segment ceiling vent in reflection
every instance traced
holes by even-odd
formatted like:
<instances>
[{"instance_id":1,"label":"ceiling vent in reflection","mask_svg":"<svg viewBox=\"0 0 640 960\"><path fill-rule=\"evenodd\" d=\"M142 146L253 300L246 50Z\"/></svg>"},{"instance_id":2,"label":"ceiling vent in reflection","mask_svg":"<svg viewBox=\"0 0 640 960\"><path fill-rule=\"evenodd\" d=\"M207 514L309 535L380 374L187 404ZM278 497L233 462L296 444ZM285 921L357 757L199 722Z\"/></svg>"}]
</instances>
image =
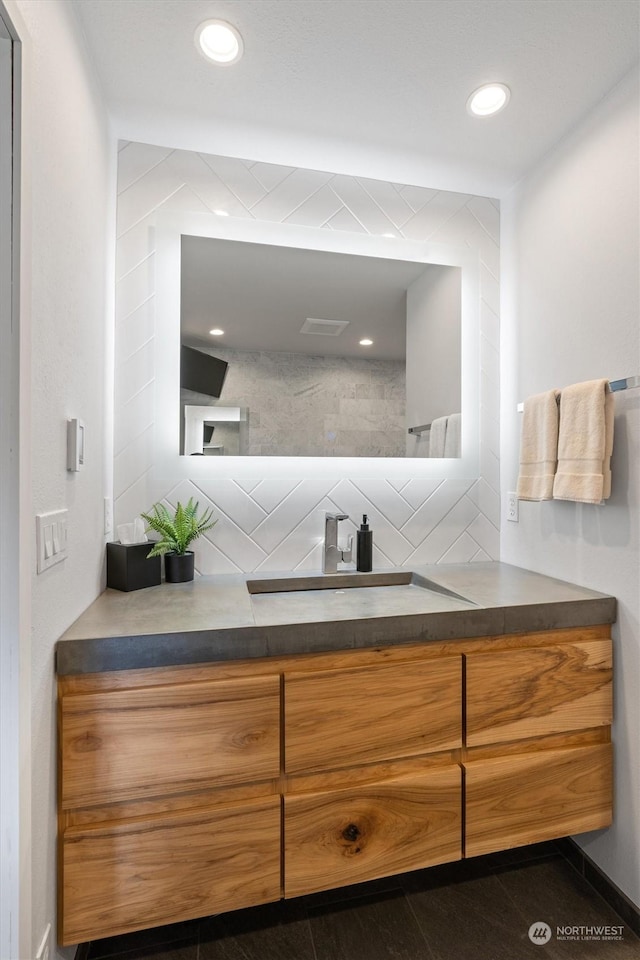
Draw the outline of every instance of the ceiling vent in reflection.
<instances>
[{"instance_id":1,"label":"ceiling vent in reflection","mask_svg":"<svg viewBox=\"0 0 640 960\"><path fill-rule=\"evenodd\" d=\"M310 318L307 317L300 331L302 334L306 334L328 336L339 336L349 324L349 321L344 321Z\"/></svg>"}]
</instances>

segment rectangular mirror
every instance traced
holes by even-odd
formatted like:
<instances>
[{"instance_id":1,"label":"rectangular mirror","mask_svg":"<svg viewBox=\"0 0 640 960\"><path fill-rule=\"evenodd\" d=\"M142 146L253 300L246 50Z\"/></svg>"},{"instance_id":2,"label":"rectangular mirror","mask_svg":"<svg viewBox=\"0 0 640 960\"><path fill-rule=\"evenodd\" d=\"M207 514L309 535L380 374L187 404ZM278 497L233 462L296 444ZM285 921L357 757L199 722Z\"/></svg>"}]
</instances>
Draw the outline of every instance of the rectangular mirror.
<instances>
[{"instance_id":1,"label":"rectangular mirror","mask_svg":"<svg viewBox=\"0 0 640 960\"><path fill-rule=\"evenodd\" d=\"M459 458L461 454L462 359L462 270L457 266L205 236L181 234L180 333L181 348L180 407L180 450L184 455L278 457Z\"/></svg>"}]
</instances>

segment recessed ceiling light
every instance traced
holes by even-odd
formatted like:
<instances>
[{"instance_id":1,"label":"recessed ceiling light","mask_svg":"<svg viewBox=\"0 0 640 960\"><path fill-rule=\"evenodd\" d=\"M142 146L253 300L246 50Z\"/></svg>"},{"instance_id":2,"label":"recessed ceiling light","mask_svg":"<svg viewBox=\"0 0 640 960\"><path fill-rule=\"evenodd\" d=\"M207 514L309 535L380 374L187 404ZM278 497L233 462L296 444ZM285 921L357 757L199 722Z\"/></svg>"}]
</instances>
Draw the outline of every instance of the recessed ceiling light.
<instances>
[{"instance_id":1,"label":"recessed ceiling light","mask_svg":"<svg viewBox=\"0 0 640 960\"><path fill-rule=\"evenodd\" d=\"M227 22L219 20L207 20L199 25L195 33L195 44L200 53L208 59L218 64L229 65L238 61L243 53L243 43L242 38L237 29Z\"/></svg>"},{"instance_id":2,"label":"recessed ceiling light","mask_svg":"<svg viewBox=\"0 0 640 960\"><path fill-rule=\"evenodd\" d=\"M359 341L360 346L369 346L373 345L373 340L372 340L368 338L364 338Z\"/></svg>"},{"instance_id":3,"label":"recessed ceiling light","mask_svg":"<svg viewBox=\"0 0 640 960\"><path fill-rule=\"evenodd\" d=\"M499 83L490 83L482 86L472 93L467 102L467 109L470 114L474 116L483 117L494 115L506 107L510 97L510 90L505 84Z\"/></svg>"},{"instance_id":4,"label":"recessed ceiling light","mask_svg":"<svg viewBox=\"0 0 640 960\"><path fill-rule=\"evenodd\" d=\"M224 335L224 330L223 330L219 328L214 328L209 331L210 335L215 336L219 336Z\"/></svg>"}]
</instances>

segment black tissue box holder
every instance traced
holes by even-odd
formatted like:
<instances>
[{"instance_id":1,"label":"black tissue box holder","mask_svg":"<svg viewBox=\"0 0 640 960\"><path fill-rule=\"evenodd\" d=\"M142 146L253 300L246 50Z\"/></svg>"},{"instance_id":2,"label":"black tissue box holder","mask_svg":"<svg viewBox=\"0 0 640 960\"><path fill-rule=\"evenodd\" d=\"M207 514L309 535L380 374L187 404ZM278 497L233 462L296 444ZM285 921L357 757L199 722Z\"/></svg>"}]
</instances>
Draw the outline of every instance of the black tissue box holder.
<instances>
[{"instance_id":1,"label":"black tissue box holder","mask_svg":"<svg viewBox=\"0 0 640 960\"><path fill-rule=\"evenodd\" d=\"M151 542L136 544L123 544L119 542L110 542L106 544L107 552L107 587L127 592L161 584L161 557L146 558L153 546Z\"/></svg>"}]
</instances>

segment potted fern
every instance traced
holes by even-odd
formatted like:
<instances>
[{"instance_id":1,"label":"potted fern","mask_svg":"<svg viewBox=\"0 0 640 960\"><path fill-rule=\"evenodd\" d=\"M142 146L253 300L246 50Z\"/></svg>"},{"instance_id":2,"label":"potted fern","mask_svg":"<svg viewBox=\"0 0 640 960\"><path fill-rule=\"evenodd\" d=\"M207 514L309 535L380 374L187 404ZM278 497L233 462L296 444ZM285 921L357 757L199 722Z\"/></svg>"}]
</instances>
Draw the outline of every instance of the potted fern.
<instances>
[{"instance_id":1,"label":"potted fern","mask_svg":"<svg viewBox=\"0 0 640 960\"><path fill-rule=\"evenodd\" d=\"M165 578L167 582L184 582L194 580L194 552L187 549L192 542L217 523L210 508L198 518L198 504L191 497L185 507L178 502L173 516L162 503L154 504L150 513L141 515L148 525L148 529L159 534L161 538L153 546L147 558L165 555Z\"/></svg>"}]
</instances>

